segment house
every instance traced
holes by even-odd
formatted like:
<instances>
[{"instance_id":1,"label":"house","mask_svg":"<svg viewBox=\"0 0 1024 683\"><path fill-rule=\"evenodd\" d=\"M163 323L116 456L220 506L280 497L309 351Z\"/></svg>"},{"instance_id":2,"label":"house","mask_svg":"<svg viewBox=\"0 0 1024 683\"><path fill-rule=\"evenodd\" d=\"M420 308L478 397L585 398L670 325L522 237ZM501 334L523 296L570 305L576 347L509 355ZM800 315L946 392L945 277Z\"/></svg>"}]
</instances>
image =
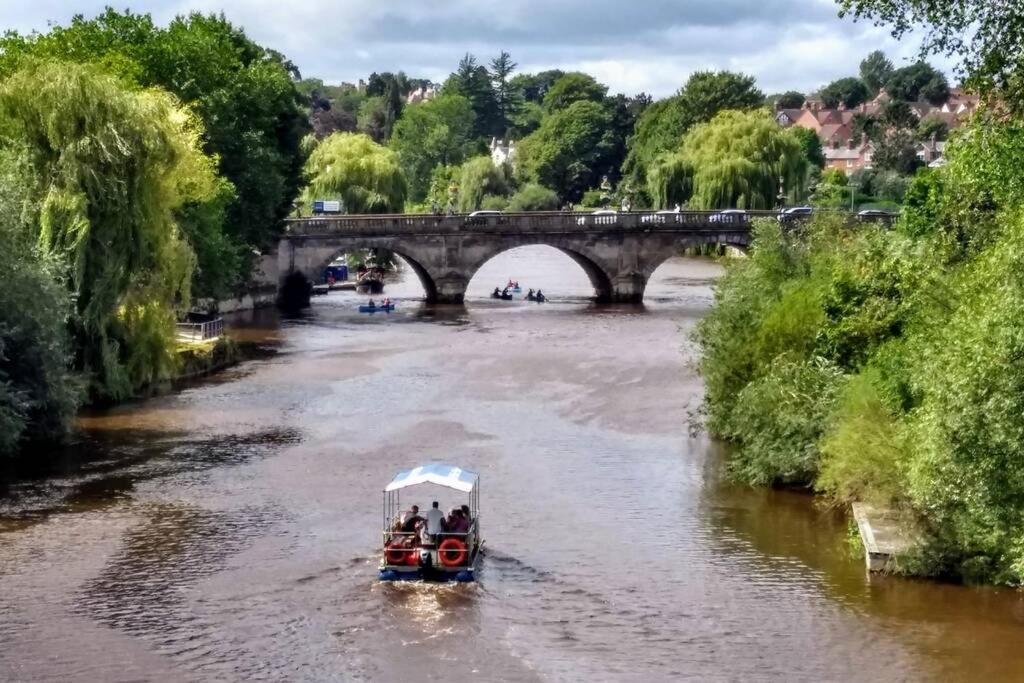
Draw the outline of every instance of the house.
<instances>
[{"instance_id":1,"label":"house","mask_svg":"<svg viewBox=\"0 0 1024 683\"><path fill-rule=\"evenodd\" d=\"M848 174L854 171L870 167L874 150L872 143L863 143L859 144L851 140L847 144L836 147L825 147L823 151L826 161L826 168L841 170Z\"/></svg>"},{"instance_id":2,"label":"house","mask_svg":"<svg viewBox=\"0 0 1024 683\"><path fill-rule=\"evenodd\" d=\"M434 84L429 84L410 91L406 96L406 100L407 104L415 104L429 101L435 98L438 94L438 89Z\"/></svg>"},{"instance_id":3,"label":"house","mask_svg":"<svg viewBox=\"0 0 1024 683\"><path fill-rule=\"evenodd\" d=\"M493 137L490 146L490 155L495 166L501 166L507 164L514 167L516 150L514 141L503 141Z\"/></svg>"}]
</instances>

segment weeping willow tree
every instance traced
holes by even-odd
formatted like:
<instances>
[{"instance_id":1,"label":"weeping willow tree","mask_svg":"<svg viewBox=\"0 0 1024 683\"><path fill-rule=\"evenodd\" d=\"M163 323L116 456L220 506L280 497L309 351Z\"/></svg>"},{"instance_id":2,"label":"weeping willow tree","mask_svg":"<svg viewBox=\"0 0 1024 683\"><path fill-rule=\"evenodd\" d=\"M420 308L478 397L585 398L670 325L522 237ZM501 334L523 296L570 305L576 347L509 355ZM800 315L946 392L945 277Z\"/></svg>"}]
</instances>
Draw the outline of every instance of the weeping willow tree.
<instances>
[{"instance_id":1,"label":"weeping willow tree","mask_svg":"<svg viewBox=\"0 0 1024 683\"><path fill-rule=\"evenodd\" d=\"M806 194L808 163L799 140L792 131L781 129L765 109L751 112L727 111L718 114L710 121L696 126L684 136L680 149L662 156L652 170L648 188L651 196L664 205L681 197L688 197L691 208L706 210L723 208L772 209L781 191L790 199L801 200Z\"/></svg>"},{"instance_id":2,"label":"weeping willow tree","mask_svg":"<svg viewBox=\"0 0 1024 683\"><path fill-rule=\"evenodd\" d=\"M38 199L32 218L41 250L64 263L76 310L71 322L76 367L87 375L93 399L122 399L145 385L169 377L175 371L174 326L177 314L187 309L195 257L178 226L180 212L216 199L223 188L215 173L215 161L201 153L197 120L164 91L131 89L92 66L39 61L17 72L0 85L0 146L26 149Z\"/></svg>"},{"instance_id":3,"label":"weeping willow tree","mask_svg":"<svg viewBox=\"0 0 1024 683\"><path fill-rule=\"evenodd\" d=\"M398 213L402 211L407 193L407 183L396 153L374 142L366 135L350 133L335 133L320 142L310 155L306 165L307 186L304 197L309 205L316 199L340 199L344 204L346 212L352 214L381 213Z\"/></svg>"},{"instance_id":4,"label":"weeping willow tree","mask_svg":"<svg viewBox=\"0 0 1024 683\"><path fill-rule=\"evenodd\" d=\"M504 196L509 194L511 190L506 169L495 165L489 156L477 156L465 162L458 173L457 196L457 209L461 212L470 212L480 209L485 196L491 195L498 196Z\"/></svg>"}]
</instances>

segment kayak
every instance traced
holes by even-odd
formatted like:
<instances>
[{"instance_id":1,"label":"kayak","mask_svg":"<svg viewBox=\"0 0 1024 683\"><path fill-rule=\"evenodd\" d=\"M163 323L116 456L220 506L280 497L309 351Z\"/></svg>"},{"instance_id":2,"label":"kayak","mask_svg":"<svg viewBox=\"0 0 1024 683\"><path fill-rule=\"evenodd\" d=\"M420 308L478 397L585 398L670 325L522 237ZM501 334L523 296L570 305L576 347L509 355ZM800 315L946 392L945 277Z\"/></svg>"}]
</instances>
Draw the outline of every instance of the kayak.
<instances>
[{"instance_id":1,"label":"kayak","mask_svg":"<svg viewBox=\"0 0 1024 683\"><path fill-rule=\"evenodd\" d=\"M372 313L380 311L381 312L390 312L394 310L395 306L393 303L386 306L382 305L368 306L370 305L360 305L358 308L360 313Z\"/></svg>"}]
</instances>

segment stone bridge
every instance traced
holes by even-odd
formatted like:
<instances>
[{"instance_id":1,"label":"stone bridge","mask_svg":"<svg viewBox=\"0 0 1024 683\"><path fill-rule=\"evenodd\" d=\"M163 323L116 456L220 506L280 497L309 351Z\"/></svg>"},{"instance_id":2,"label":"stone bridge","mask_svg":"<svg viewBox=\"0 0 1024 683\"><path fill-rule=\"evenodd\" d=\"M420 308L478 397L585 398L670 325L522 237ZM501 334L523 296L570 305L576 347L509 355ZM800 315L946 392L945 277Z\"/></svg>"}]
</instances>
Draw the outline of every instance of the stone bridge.
<instances>
[{"instance_id":1,"label":"stone bridge","mask_svg":"<svg viewBox=\"0 0 1024 683\"><path fill-rule=\"evenodd\" d=\"M318 217L290 220L278 251L278 270L284 292L286 282L295 283L300 273L307 282L320 282L324 268L341 253L368 248L388 249L403 258L417 274L430 302L461 303L470 279L486 261L507 250L528 245L547 245L564 252L583 268L594 287L596 300L603 302L641 302L648 279L659 265L685 248L706 245L724 245L745 248L750 241L750 219L759 216L776 217L775 212L750 212L744 216L713 212L646 212L581 214L568 212L535 212L481 216L381 215Z\"/></svg>"}]
</instances>

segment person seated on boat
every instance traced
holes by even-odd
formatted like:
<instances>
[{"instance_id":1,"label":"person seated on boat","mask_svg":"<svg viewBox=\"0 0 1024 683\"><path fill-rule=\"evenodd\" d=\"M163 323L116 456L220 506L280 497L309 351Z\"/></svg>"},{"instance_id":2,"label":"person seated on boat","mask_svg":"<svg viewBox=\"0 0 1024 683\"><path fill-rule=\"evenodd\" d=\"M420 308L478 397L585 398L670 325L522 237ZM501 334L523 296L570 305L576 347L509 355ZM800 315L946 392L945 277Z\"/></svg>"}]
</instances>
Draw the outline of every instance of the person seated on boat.
<instances>
[{"instance_id":1,"label":"person seated on boat","mask_svg":"<svg viewBox=\"0 0 1024 683\"><path fill-rule=\"evenodd\" d=\"M506 287L501 293L501 297L503 298L507 298L510 296L508 287Z\"/></svg>"},{"instance_id":2,"label":"person seated on boat","mask_svg":"<svg viewBox=\"0 0 1024 683\"><path fill-rule=\"evenodd\" d=\"M439 503L434 501L430 510L427 511L425 528L426 534L434 538L439 534L444 533L445 529L445 518L444 514L439 508Z\"/></svg>"},{"instance_id":3,"label":"person seated on boat","mask_svg":"<svg viewBox=\"0 0 1024 683\"><path fill-rule=\"evenodd\" d=\"M384 307L389 307L391 304L390 298L385 298L382 303L383 308Z\"/></svg>"},{"instance_id":4,"label":"person seated on boat","mask_svg":"<svg viewBox=\"0 0 1024 683\"><path fill-rule=\"evenodd\" d=\"M543 302L547 299L546 298L542 291L538 289L536 295L536 301L539 302Z\"/></svg>"},{"instance_id":5,"label":"person seated on boat","mask_svg":"<svg viewBox=\"0 0 1024 683\"><path fill-rule=\"evenodd\" d=\"M472 517L471 517L469 505L465 504L461 505L461 510L466 521L467 530L472 524Z\"/></svg>"},{"instance_id":6,"label":"person seated on boat","mask_svg":"<svg viewBox=\"0 0 1024 683\"><path fill-rule=\"evenodd\" d=\"M367 305L372 308L377 306L374 301L375 300L370 299Z\"/></svg>"},{"instance_id":7,"label":"person seated on boat","mask_svg":"<svg viewBox=\"0 0 1024 683\"><path fill-rule=\"evenodd\" d=\"M526 296L526 300L532 301L536 299L536 297L533 289L531 288L528 292Z\"/></svg>"},{"instance_id":8,"label":"person seated on boat","mask_svg":"<svg viewBox=\"0 0 1024 683\"><path fill-rule=\"evenodd\" d=\"M494 291L492 293L492 297L495 298L500 298L501 296L501 292L498 287L495 287Z\"/></svg>"},{"instance_id":9,"label":"person seated on boat","mask_svg":"<svg viewBox=\"0 0 1024 683\"><path fill-rule=\"evenodd\" d=\"M447 522L447 532L451 534L466 534L469 530L469 522L460 508L454 508L449 515Z\"/></svg>"},{"instance_id":10,"label":"person seated on boat","mask_svg":"<svg viewBox=\"0 0 1024 683\"><path fill-rule=\"evenodd\" d=\"M424 518L419 515L419 509L417 505L413 505L410 511L406 512L403 517L401 530L406 533L410 533L414 531L418 522L424 521Z\"/></svg>"}]
</instances>

